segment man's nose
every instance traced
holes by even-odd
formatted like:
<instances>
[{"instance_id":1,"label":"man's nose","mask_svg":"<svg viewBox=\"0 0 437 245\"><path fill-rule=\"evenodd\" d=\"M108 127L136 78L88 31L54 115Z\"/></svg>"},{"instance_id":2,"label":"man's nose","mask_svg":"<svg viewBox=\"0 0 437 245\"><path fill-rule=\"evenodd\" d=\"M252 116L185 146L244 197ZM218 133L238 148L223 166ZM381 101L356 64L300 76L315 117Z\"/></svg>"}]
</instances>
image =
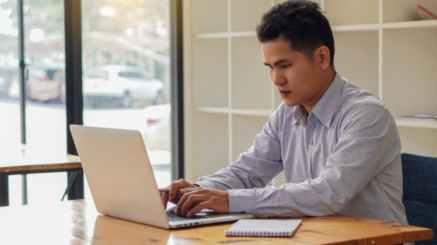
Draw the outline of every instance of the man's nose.
<instances>
[{"instance_id":1,"label":"man's nose","mask_svg":"<svg viewBox=\"0 0 437 245\"><path fill-rule=\"evenodd\" d=\"M275 71L271 71L270 77L273 84L276 86L284 85L286 81L285 77L279 72Z\"/></svg>"}]
</instances>

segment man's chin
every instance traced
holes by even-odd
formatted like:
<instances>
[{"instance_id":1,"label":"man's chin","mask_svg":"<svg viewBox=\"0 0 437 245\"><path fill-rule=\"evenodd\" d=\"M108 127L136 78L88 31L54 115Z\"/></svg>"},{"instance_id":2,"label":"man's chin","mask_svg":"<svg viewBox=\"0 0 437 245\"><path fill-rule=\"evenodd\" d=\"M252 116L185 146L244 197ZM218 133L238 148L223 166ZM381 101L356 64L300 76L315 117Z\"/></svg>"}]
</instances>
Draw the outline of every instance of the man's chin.
<instances>
[{"instance_id":1,"label":"man's chin","mask_svg":"<svg viewBox=\"0 0 437 245\"><path fill-rule=\"evenodd\" d=\"M285 104L290 107L293 107L298 105L300 104L294 101L284 100L283 99L284 104Z\"/></svg>"}]
</instances>

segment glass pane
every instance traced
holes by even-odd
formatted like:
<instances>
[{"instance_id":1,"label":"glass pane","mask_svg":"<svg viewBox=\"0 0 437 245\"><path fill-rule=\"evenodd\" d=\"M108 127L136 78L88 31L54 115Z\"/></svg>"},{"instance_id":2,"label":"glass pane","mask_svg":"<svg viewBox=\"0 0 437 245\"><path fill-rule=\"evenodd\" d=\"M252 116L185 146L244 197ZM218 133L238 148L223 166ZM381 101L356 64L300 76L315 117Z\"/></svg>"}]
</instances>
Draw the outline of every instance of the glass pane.
<instances>
[{"instance_id":1,"label":"glass pane","mask_svg":"<svg viewBox=\"0 0 437 245\"><path fill-rule=\"evenodd\" d=\"M26 118L27 140L26 149L35 155L66 156L66 120L65 97L65 60L64 7L64 0L41 1L33 0L24 0L25 55L27 67L25 79L27 96ZM67 173L53 173L51 174L38 174L28 175L28 204L36 203L60 201L67 184Z\"/></svg>"},{"instance_id":2,"label":"glass pane","mask_svg":"<svg viewBox=\"0 0 437 245\"><path fill-rule=\"evenodd\" d=\"M0 151L3 155L15 149L19 149L21 140L20 127L20 111L18 98L19 94L18 83L18 56L18 27L16 9L17 7L16 0L0 1L0 87L0 110L2 113L0 123Z\"/></svg>"},{"instance_id":3,"label":"glass pane","mask_svg":"<svg viewBox=\"0 0 437 245\"><path fill-rule=\"evenodd\" d=\"M33 0L24 0L25 55L27 68L25 78L27 97L26 119L27 135L27 149L36 150L44 154L48 153L53 154L66 155L66 127L65 96L65 65L64 30L64 0L41 1Z\"/></svg>"},{"instance_id":4,"label":"glass pane","mask_svg":"<svg viewBox=\"0 0 437 245\"><path fill-rule=\"evenodd\" d=\"M170 116L169 93L170 89L169 62L169 0L137 0L127 1L91 0L82 2L83 93L84 97L84 125L93 126L140 130L143 134L157 182L159 187L166 187L170 182Z\"/></svg>"},{"instance_id":5,"label":"glass pane","mask_svg":"<svg viewBox=\"0 0 437 245\"><path fill-rule=\"evenodd\" d=\"M63 0L40 1L32 0L24 0L24 39L25 61L26 67L25 72L26 110L26 144L21 146L19 143L11 145L17 154L21 153L34 159L49 160L57 156L65 158L66 152L66 116L64 100L65 89L64 28L64 7ZM60 201L67 184L67 180L65 172L55 174L29 174L27 179L28 193L28 204ZM14 115L6 116L7 120L14 120L14 127L2 127L14 134L8 142L21 142L20 135L19 95L18 91L19 85L18 72L9 83L8 100L13 102L16 107ZM12 178L10 182L10 201L12 205L21 203L21 184ZM1 8L10 5L13 10L10 15L16 29L18 20L18 7L15 0L2 2ZM4 57L14 58L13 65L16 71L18 71L18 30L15 31L13 42L15 53ZM0 23L4 23L3 19Z\"/></svg>"},{"instance_id":6,"label":"glass pane","mask_svg":"<svg viewBox=\"0 0 437 245\"><path fill-rule=\"evenodd\" d=\"M20 154L21 144L20 121L20 116L18 79L18 56L18 39L17 7L17 0L7 0L5 1L0 1L0 90L0 110L1 114L0 127L0 166L4 166L8 165L8 159L14 154ZM21 181L16 182L14 178L9 178L10 186L10 204L21 204Z\"/></svg>"}]
</instances>

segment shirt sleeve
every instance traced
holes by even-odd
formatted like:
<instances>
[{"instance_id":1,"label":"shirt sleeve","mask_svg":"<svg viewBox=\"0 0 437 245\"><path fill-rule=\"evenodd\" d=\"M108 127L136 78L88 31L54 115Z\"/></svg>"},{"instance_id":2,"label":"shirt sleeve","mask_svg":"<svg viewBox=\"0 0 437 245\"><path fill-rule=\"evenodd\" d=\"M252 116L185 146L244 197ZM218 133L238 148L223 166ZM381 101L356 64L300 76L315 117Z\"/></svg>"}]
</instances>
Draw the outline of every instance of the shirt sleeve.
<instances>
[{"instance_id":1,"label":"shirt sleeve","mask_svg":"<svg viewBox=\"0 0 437 245\"><path fill-rule=\"evenodd\" d=\"M278 135L278 127L277 123L282 119L280 106L270 117L268 121L264 126L262 132L257 135L254 139L254 143L247 152L240 155L238 159L228 167L220 170L214 174L198 178L198 180L195 184L204 187L223 190L238 189L264 188L277 174L283 170L281 157L280 142Z\"/></svg>"},{"instance_id":2,"label":"shirt sleeve","mask_svg":"<svg viewBox=\"0 0 437 245\"><path fill-rule=\"evenodd\" d=\"M276 216L288 217L333 215L337 213L362 190L380 172L391 162L398 157L398 152L392 148L400 149L400 144L395 123L391 115L385 108L378 105L359 105L344 112L339 131L338 141L328 159L325 167L317 178L298 183L287 183L278 188L273 187L260 189L240 189L228 191L230 208L230 212L241 212L252 213L259 217Z\"/></svg>"}]
</instances>

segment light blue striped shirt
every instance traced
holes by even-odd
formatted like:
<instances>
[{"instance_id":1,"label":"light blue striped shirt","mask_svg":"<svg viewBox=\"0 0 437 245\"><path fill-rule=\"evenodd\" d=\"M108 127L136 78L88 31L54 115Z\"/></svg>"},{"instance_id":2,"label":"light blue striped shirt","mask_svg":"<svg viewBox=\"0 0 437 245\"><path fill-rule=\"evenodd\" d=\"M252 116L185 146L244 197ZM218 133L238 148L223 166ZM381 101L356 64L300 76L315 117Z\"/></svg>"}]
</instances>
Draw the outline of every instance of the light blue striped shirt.
<instances>
[{"instance_id":1,"label":"light blue striped shirt","mask_svg":"<svg viewBox=\"0 0 437 245\"><path fill-rule=\"evenodd\" d=\"M259 217L278 216L284 217L321 216L341 214L407 224L405 210L402 201L402 174L400 154L401 145L395 121L385 105L376 96L349 83L336 74L333 82L308 116L303 106L290 107L282 103L270 117L260 134L256 136L252 147L227 168L220 170L215 174L199 178L197 184L201 186L229 191L229 212L241 212L252 213ZM278 188L268 186L269 182L284 169L287 183Z\"/></svg>"}]
</instances>

